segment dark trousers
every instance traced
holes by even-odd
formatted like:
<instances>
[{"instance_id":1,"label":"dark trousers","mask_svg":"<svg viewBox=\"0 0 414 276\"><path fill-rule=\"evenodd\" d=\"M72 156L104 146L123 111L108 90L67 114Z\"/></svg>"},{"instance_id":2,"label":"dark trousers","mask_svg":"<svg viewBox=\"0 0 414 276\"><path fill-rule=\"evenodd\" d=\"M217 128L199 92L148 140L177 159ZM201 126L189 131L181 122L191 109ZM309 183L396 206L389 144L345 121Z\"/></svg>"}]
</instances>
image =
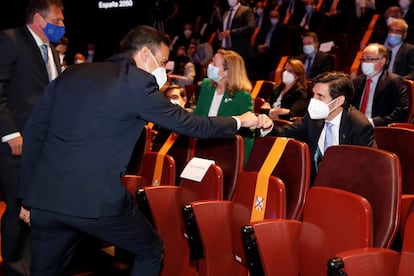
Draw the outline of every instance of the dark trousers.
<instances>
[{"instance_id":1,"label":"dark trousers","mask_svg":"<svg viewBox=\"0 0 414 276\"><path fill-rule=\"evenodd\" d=\"M23 274L20 268L22 260L24 257L24 248L27 248L27 256L29 253L29 248L25 245L28 240L29 228L19 218L20 205L17 200L17 191L20 167L20 157L11 155L10 149L6 143L0 143L0 192L3 199L6 204L6 208L1 220L1 235L2 241L1 252L4 266L8 275L19 275ZM29 266L28 262L25 266Z\"/></svg>"},{"instance_id":2,"label":"dark trousers","mask_svg":"<svg viewBox=\"0 0 414 276\"><path fill-rule=\"evenodd\" d=\"M90 218L79 218L32 208L31 213L32 259L31 264L31 276L53 276L64 275L73 253L81 232L119 247L134 254L134 263L132 268L131 275L144 275L146 276L159 275L163 254L162 242L157 234L150 224L138 209L134 208L127 213L121 216Z\"/></svg>"}]
</instances>

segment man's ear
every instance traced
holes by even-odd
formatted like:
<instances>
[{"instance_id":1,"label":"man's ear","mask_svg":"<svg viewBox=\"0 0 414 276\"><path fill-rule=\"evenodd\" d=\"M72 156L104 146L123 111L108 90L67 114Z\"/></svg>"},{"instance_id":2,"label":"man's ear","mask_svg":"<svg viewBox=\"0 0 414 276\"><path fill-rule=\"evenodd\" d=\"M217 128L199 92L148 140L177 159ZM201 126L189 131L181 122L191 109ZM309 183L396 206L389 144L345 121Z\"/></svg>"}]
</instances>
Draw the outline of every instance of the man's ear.
<instances>
[{"instance_id":1,"label":"man's ear","mask_svg":"<svg viewBox=\"0 0 414 276\"><path fill-rule=\"evenodd\" d=\"M345 102L345 97L346 96L342 95L338 97L337 100L337 106L342 106Z\"/></svg>"},{"instance_id":2,"label":"man's ear","mask_svg":"<svg viewBox=\"0 0 414 276\"><path fill-rule=\"evenodd\" d=\"M42 28L42 29L46 27L47 23L46 19L39 13L35 13L33 17L33 23L38 26Z\"/></svg>"}]
</instances>

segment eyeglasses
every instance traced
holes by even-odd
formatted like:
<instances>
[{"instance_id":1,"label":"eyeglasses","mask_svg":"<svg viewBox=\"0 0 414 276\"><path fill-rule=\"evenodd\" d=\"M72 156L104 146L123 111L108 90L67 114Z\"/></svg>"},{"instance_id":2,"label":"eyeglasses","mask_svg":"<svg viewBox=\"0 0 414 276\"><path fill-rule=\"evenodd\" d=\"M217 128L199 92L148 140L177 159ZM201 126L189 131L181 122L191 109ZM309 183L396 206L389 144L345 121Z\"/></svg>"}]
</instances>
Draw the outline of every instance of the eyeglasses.
<instances>
[{"instance_id":1,"label":"eyeglasses","mask_svg":"<svg viewBox=\"0 0 414 276\"><path fill-rule=\"evenodd\" d=\"M362 58L361 57L360 62L369 62L369 63L377 61L381 59L382 58Z\"/></svg>"}]
</instances>

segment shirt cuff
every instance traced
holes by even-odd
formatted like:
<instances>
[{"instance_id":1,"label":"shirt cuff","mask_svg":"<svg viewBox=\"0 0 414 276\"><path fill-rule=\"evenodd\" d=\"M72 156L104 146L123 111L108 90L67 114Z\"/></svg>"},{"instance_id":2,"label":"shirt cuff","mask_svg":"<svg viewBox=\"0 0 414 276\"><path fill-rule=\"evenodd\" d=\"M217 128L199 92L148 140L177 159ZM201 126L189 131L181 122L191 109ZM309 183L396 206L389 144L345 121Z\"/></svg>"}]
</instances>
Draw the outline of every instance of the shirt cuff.
<instances>
[{"instance_id":1,"label":"shirt cuff","mask_svg":"<svg viewBox=\"0 0 414 276\"><path fill-rule=\"evenodd\" d=\"M274 124L273 123L271 127L266 129L267 130L261 129L260 130L260 136L263 137L270 133L273 129L274 128Z\"/></svg>"},{"instance_id":2,"label":"shirt cuff","mask_svg":"<svg viewBox=\"0 0 414 276\"><path fill-rule=\"evenodd\" d=\"M1 138L1 142L4 143L5 143L12 139L19 137L21 137L21 134L18 132L14 132L16 133L13 133L6 135L2 137Z\"/></svg>"},{"instance_id":3,"label":"shirt cuff","mask_svg":"<svg viewBox=\"0 0 414 276\"><path fill-rule=\"evenodd\" d=\"M239 130L241 126L241 122L240 119L235 116L232 116L232 119L233 117L236 121L237 126L237 130Z\"/></svg>"}]
</instances>

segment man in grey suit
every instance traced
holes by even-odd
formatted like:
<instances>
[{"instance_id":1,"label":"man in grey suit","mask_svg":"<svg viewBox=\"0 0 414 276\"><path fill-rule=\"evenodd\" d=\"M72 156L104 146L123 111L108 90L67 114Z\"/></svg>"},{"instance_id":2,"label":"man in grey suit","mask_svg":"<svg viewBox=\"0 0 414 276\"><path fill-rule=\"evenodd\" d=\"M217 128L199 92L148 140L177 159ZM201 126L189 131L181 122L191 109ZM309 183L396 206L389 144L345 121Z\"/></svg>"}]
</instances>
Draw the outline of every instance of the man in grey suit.
<instances>
[{"instance_id":1,"label":"man in grey suit","mask_svg":"<svg viewBox=\"0 0 414 276\"><path fill-rule=\"evenodd\" d=\"M206 117L193 114L169 102L159 90L167 80L165 69L169 55L169 43L165 36L153 28L146 26L136 26L121 41L121 52L102 63L91 63L70 67L45 89L24 130L25 142L23 146L22 169L19 192L23 205L20 218L31 224L32 250L31 276L63 275L81 232L133 253L135 257L131 275L159 275L163 254L161 240L144 216L136 207L133 197L120 182L121 178L125 173L135 144L146 123L150 121L157 125L185 135L202 138L215 137L234 137L239 127L256 127L257 117L251 112L235 117Z\"/></svg>"},{"instance_id":2,"label":"man in grey suit","mask_svg":"<svg viewBox=\"0 0 414 276\"><path fill-rule=\"evenodd\" d=\"M25 268L21 266L22 250L27 230L18 218L20 206L17 200L17 190L20 167L20 158L23 142L22 131L30 114L40 95L47 84L61 72L58 55L50 42L57 42L64 33L63 14L62 15L63 5L60 0L31 0L27 8L26 25L19 28L5 30L0 33L0 136L1 140L0 147L0 192L7 206L1 221L2 251L3 262L8 275L21 275L14 270L21 270Z\"/></svg>"}]
</instances>

